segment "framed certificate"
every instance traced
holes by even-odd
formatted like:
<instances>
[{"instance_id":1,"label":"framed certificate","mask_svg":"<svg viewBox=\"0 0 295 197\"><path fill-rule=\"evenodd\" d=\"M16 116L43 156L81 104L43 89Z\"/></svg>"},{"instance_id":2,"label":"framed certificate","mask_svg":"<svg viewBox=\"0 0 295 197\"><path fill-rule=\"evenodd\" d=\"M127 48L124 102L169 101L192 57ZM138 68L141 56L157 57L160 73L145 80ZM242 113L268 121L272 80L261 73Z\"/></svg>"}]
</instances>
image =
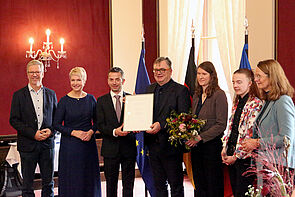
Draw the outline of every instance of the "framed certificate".
<instances>
[{"instance_id":1,"label":"framed certificate","mask_svg":"<svg viewBox=\"0 0 295 197\"><path fill-rule=\"evenodd\" d=\"M154 94L141 94L137 95L126 95L125 103L124 116L124 123L123 130L126 131L142 131L149 130L153 122L153 106Z\"/></svg>"}]
</instances>

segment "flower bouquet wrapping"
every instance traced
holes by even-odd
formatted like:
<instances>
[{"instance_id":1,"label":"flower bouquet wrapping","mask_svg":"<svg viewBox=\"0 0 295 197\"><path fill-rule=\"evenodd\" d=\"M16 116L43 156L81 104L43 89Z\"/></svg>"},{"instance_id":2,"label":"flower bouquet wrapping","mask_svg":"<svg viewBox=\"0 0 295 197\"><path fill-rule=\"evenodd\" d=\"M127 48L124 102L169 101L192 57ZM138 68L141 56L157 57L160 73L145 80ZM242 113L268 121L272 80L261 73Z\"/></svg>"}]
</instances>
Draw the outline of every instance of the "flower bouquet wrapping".
<instances>
[{"instance_id":1,"label":"flower bouquet wrapping","mask_svg":"<svg viewBox=\"0 0 295 197\"><path fill-rule=\"evenodd\" d=\"M186 145L185 144L186 141L192 138L194 138L198 136L201 128L205 125L206 121L206 120L197 119L197 116L192 114L193 113L183 113L177 114L176 111L172 111L170 117L166 119L168 128L169 139L170 143L176 147L181 146L185 146L185 150L190 150L190 147Z\"/></svg>"}]
</instances>

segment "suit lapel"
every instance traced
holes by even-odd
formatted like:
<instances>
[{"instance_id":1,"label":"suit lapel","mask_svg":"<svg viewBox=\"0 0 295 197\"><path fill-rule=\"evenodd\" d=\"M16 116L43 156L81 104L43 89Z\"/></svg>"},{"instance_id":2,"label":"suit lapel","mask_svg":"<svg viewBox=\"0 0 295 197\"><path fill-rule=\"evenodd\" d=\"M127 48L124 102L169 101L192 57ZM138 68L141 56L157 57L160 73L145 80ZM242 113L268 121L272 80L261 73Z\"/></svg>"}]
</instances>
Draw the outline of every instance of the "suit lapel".
<instances>
[{"instance_id":1,"label":"suit lapel","mask_svg":"<svg viewBox=\"0 0 295 197\"><path fill-rule=\"evenodd\" d=\"M114 119L118 122L116 113L112 98L110 93L109 93L106 101L107 101L106 105L107 103L107 109L111 109L110 112L110 113L113 117L113 119Z\"/></svg>"},{"instance_id":2,"label":"suit lapel","mask_svg":"<svg viewBox=\"0 0 295 197\"><path fill-rule=\"evenodd\" d=\"M173 86L171 83L169 87L162 90L164 92L162 92L163 94L161 98L162 100L161 99L159 110L158 115L160 115L165 107L167 105L170 94L174 92Z\"/></svg>"},{"instance_id":3,"label":"suit lapel","mask_svg":"<svg viewBox=\"0 0 295 197\"><path fill-rule=\"evenodd\" d=\"M37 117L33 103L29 90L28 86L25 88L24 95L25 100L29 107L31 111L34 116L34 119L37 119Z\"/></svg>"},{"instance_id":4,"label":"suit lapel","mask_svg":"<svg viewBox=\"0 0 295 197\"><path fill-rule=\"evenodd\" d=\"M125 106L125 102L122 103L121 115L120 119L120 123L123 123L124 119L124 112ZM123 98L126 96L126 92L123 92Z\"/></svg>"},{"instance_id":5,"label":"suit lapel","mask_svg":"<svg viewBox=\"0 0 295 197\"><path fill-rule=\"evenodd\" d=\"M46 117L47 115L48 107L47 103L49 102L49 97L47 89L44 87L43 88L43 118L42 122L41 126L42 125L44 121L47 117Z\"/></svg>"},{"instance_id":6,"label":"suit lapel","mask_svg":"<svg viewBox=\"0 0 295 197\"><path fill-rule=\"evenodd\" d=\"M270 101L270 102L262 115L260 122L261 123L267 116L270 112L272 107L273 107L273 106L275 102L276 101Z\"/></svg>"},{"instance_id":7,"label":"suit lapel","mask_svg":"<svg viewBox=\"0 0 295 197\"><path fill-rule=\"evenodd\" d=\"M192 113L195 114L196 113L197 105L199 101L199 97L195 95L194 96L192 106Z\"/></svg>"},{"instance_id":8,"label":"suit lapel","mask_svg":"<svg viewBox=\"0 0 295 197\"><path fill-rule=\"evenodd\" d=\"M249 105L249 102L247 102L243 108L240 118L239 123L239 125L240 127L242 122L245 118L245 116L249 115L247 114Z\"/></svg>"}]
</instances>

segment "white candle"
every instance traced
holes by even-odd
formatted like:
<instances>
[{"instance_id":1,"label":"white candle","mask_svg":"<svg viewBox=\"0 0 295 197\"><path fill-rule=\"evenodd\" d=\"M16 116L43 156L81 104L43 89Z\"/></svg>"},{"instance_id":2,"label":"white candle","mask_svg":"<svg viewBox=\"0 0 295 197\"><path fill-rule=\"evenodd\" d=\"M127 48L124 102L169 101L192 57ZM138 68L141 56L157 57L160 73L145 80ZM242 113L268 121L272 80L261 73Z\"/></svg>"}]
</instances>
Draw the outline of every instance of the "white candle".
<instances>
[{"instance_id":1,"label":"white candle","mask_svg":"<svg viewBox=\"0 0 295 197\"><path fill-rule=\"evenodd\" d=\"M65 42L63 38L60 39L61 48L61 52L63 52L63 46L64 42Z\"/></svg>"},{"instance_id":2,"label":"white candle","mask_svg":"<svg viewBox=\"0 0 295 197\"><path fill-rule=\"evenodd\" d=\"M34 39L32 38L29 39L30 47L30 52L32 52L32 48L34 41Z\"/></svg>"},{"instance_id":3,"label":"white candle","mask_svg":"<svg viewBox=\"0 0 295 197\"><path fill-rule=\"evenodd\" d=\"M51 32L48 28L46 31L47 39L47 43L49 43L49 37L51 33Z\"/></svg>"}]
</instances>

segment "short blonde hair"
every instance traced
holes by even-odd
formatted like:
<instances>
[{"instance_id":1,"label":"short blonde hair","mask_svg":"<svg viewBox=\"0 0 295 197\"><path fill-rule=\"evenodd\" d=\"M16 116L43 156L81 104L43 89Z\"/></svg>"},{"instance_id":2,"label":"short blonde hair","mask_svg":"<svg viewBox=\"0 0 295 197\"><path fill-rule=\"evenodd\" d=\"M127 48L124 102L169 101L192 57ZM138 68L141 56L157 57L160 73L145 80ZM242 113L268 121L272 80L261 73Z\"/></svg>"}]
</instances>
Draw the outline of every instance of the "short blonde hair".
<instances>
[{"instance_id":1,"label":"short blonde hair","mask_svg":"<svg viewBox=\"0 0 295 197\"><path fill-rule=\"evenodd\" d=\"M287 95L291 97L292 98L294 93L294 89L289 82L282 67L281 66L278 61L271 59L268 60L260 61L257 66L260 70L261 70L269 77L271 89L267 95L267 99L272 100L277 100L283 95ZM263 96L266 97L265 93ZM262 94L264 93L263 91Z\"/></svg>"},{"instance_id":2,"label":"short blonde hair","mask_svg":"<svg viewBox=\"0 0 295 197\"><path fill-rule=\"evenodd\" d=\"M32 61L28 62L27 67L27 73L29 68L29 67L35 65L39 65L41 69L42 74L44 71L44 65L41 61L37 60L30 60Z\"/></svg>"},{"instance_id":3,"label":"short blonde hair","mask_svg":"<svg viewBox=\"0 0 295 197\"><path fill-rule=\"evenodd\" d=\"M72 75L76 75L80 76L83 81L86 82L87 78L87 74L85 69L82 67L74 67L69 73L69 75L70 79Z\"/></svg>"}]
</instances>

